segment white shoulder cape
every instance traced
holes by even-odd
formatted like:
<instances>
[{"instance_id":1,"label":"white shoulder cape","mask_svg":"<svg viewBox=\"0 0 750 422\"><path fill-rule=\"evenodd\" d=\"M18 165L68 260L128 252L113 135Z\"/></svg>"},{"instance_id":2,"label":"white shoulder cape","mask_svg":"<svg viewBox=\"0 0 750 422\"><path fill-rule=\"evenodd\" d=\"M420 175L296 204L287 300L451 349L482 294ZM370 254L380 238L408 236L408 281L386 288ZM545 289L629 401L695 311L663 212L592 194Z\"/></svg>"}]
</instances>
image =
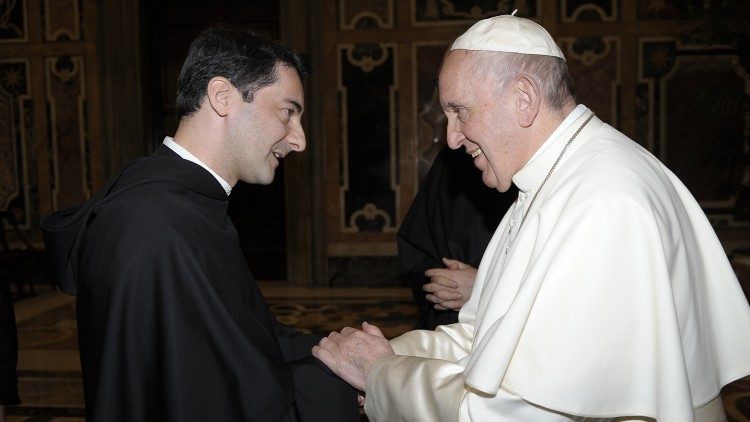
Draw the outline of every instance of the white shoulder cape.
<instances>
[{"instance_id":1,"label":"white shoulder cape","mask_svg":"<svg viewBox=\"0 0 750 422\"><path fill-rule=\"evenodd\" d=\"M593 417L642 416L678 421L692 421L693 409L715 398L723 385L750 373L750 309L718 239L697 202L679 180L650 153L595 117L579 134L540 193L515 240L504 269L500 265L509 212L496 231L479 268L472 296L459 314L459 322L432 332L414 331L391 341L398 356L385 362L377 362L368 380L366 410L373 420L388 420L378 416L417 421L420 413L407 410L410 403L387 391L400 384L414 386L413 396L436 407L426 413L437 420L457 420L462 405L473 420L492 420L492 401L501 389L539 406L568 414ZM552 145L521 170L534 193L569 137L588 116L586 112L563 134L564 142Z\"/></svg>"}]
</instances>

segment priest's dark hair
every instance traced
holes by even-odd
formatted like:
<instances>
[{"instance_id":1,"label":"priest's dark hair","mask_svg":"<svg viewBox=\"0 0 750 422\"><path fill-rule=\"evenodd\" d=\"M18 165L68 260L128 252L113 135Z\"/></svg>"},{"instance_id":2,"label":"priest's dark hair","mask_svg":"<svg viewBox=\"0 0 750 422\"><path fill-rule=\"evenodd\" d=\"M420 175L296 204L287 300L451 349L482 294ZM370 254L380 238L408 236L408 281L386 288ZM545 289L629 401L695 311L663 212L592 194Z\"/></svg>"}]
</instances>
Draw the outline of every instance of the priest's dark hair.
<instances>
[{"instance_id":1,"label":"priest's dark hair","mask_svg":"<svg viewBox=\"0 0 750 422\"><path fill-rule=\"evenodd\" d=\"M296 70L301 78L308 76L311 70L307 56L297 52L282 43L260 35L249 29L232 25L220 24L208 28L201 32L192 43L178 78L176 102L176 113L178 121L190 115L199 109L206 94L208 83L212 77L221 76L229 80L241 93L245 102L251 102L256 91L277 81L278 77L276 70L276 64L290 67Z\"/></svg>"}]
</instances>

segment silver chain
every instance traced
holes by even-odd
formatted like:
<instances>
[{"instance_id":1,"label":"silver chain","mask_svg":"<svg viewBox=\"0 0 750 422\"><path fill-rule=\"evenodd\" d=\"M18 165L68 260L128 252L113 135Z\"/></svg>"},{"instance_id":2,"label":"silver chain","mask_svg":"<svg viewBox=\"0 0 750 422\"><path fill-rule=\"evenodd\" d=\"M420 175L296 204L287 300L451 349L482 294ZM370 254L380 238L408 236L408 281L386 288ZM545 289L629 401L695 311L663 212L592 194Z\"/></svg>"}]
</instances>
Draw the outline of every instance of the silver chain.
<instances>
[{"instance_id":1,"label":"silver chain","mask_svg":"<svg viewBox=\"0 0 750 422\"><path fill-rule=\"evenodd\" d=\"M538 195L554 171L572 142L595 115L596 114L592 112L582 125L577 130L572 136L566 144L555 162L537 190L524 214L516 232L519 233L521 228L527 217ZM514 240L509 237L509 243L506 249L506 254L507 254ZM512 224L510 228L512 230ZM509 235L510 237L510 230Z\"/></svg>"}]
</instances>

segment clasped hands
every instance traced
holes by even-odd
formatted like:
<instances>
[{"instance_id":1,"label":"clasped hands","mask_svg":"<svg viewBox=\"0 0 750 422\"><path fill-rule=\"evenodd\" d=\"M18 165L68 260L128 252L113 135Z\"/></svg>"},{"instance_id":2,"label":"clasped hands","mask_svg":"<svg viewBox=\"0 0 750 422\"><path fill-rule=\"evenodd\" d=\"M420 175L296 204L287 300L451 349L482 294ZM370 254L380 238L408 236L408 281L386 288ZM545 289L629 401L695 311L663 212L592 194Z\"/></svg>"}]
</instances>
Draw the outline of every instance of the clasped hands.
<instances>
[{"instance_id":1,"label":"clasped hands","mask_svg":"<svg viewBox=\"0 0 750 422\"><path fill-rule=\"evenodd\" d=\"M442 258L445 268L433 268L426 271L425 275L430 278L430 282L423 285L423 290L427 293L425 297L427 300L434 303L434 308L438 310L453 310L458 311L468 300L471 294L473 286L476 276L477 270L471 266L460 261L447 258Z\"/></svg>"}]
</instances>

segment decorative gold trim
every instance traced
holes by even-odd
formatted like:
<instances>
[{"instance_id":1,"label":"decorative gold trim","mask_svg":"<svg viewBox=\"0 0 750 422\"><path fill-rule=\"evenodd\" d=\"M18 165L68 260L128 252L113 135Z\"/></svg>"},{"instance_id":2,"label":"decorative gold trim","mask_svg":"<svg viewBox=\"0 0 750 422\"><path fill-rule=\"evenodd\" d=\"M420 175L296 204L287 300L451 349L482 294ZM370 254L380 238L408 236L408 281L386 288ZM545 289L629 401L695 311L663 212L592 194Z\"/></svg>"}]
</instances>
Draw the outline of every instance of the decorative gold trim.
<instances>
[{"instance_id":1,"label":"decorative gold trim","mask_svg":"<svg viewBox=\"0 0 750 422\"><path fill-rule=\"evenodd\" d=\"M28 8L25 0L21 0L21 6L23 10L22 14L23 16L23 38L9 39L0 39L0 44L23 43L29 41L28 28ZM0 27L8 27L7 22L8 17L19 0L0 0L0 8L7 4L10 6L4 11L0 13ZM12 23L10 26L16 27Z\"/></svg>"},{"instance_id":2,"label":"decorative gold trim","mask_svg":"<svg viewBox=\"0 0 750 422\"><path fill-rule=\"evenodd\" d=\"M359 218L363 218L366 220L373 220L379 217L385 221L384 225L384 229L390 226L392 226L392 222L391 218L386 211L379 209L375 204L371 203L366 203L363 208L353 212L349 219L349 225L352 227L356 227L356 222Z\"/></svg>"},{"instance_id":3,"label":"decorative gold trim","mask_svg":"<svg viewBox=\"0 0 750 422\"><path fill-rule=\"evenodd\" d=\"M564 53L567 60L573 59L577 60L587 67L592 67L596 62L609 56L613 46L615 49L615 59L616 63L615 70L615 79L610 85L610 90L612 101L610 105L610 111L612 118L611 124L614 128L619 126L619 117L617 113L618 102L621 100L617 95L617 89L622 83L622 79L621 40L619 36L602 36L601 38L605 44L605 49L603 54L597 54L588 51L581 55L575 54L573 50L573 44L577 37L562 37L558 39L558 43L565 44Z\"/></svg>"},{"instance_id":4,"label":"decorative gold trim","mask_svg":"<svg viewBox=\"0 0 750 422\"><path fill-rule=\"evenodd\" d=\"M640 37L638 41L637 68L637 84L646 84L648 89L647 102L649 106L647 118L646 141L646 147L650 152L655 153L656 140L654 130L655 112L653 107L655 94L654 83L654 79L644 77L644 64L643 60L644 48L645 43L676 42L676 38L668 37Z\"/></svg>"},{"instance_id":5,"label":"decorative gold trim","mask_svg":"<svg viewBox=\"0 0 750 422\"><path fill-rule=\"evenodd\" d=\"M80 90L77 100L78 110L80 151L82 181L81 191L86 197L90 197L90 190L86 183L88 170L86 167L86 137L85 135L86 131L84 117L84 104L86 97L86 87L84 69L83 56L71 56L70 59L73 64L73 70L59 72L55 70L55 65L60 57L49 57L45 59L46 98L45 99L49 104L50 134L52 161L52 174L55 185L55 189L52 190L52 201L53 209L58 209L58 198L60 185L60 181L58 157L59 152L58 149L56 113L54 105L54 97L51 91L51 76L53 75L66 82L79 74L80 84Z\"/></svg>"},{"instance_id":6,"label":"decorative gold trim","mask_svg":"<svg viewBox=\"0 0 750 422\"><path fill-rule=\"evenodd\" d=\"M388 49L393 48L393 83L389 88L389 131L390 155L389 159L391 164L390 179L390 186L394 193L395 206L394 210L396 219L400 210L400 188L396 183L396 144L398 129L396 122L396 95L399 89L398 74L397 45L392 43L379 43L384 52L380 60L371 61L356 61L352 56L353 44L343 44L339 45L337 57L338 71L337 91L340 97L341 110L340 123L341 155L340 160L342 166L341 171L343 178L343 186L339 186L339 198L340 230L344 233L359 233L358 227L352 224L354 220L348 220L352 227L347 227L345 216L345 194L349 189L348 159L349 141L347 90L343 83L341 52L346 50L347 60L351 64L359 67L366 72L372 71L369 65L382 65L388 58ZM382 232L395 232L397 228L388 216ZM352 216L359 212L363 212L367 206L361 210L355 211Z\"/></svg>"},{"instance_id":7,"label":"decorative gold trim","mask_svg":"<svg viewBox=\"0 0 750 422\"><path fill-rule=\"evenodd\" d=\"M464 26L468 23L474 23L482 19L504 13L497 9L493 11L484 12L475 17L469 13L463 12L457 12L453 11L455 17L467 17L464 19L427 21L423 20L417 20L416 0L410 0L411 12L411 25L417 27L444 26ZM536 0L536 17L531 19L538 22L541 18L544 1ZM436 0L443 4L443 7L448 7L453 8L454 6L445 0ZM505 14L511 13L512 9L508 9ZM498 5L508 1L498 1ZM535 0L529 0L530 2Z\"/></svg>"},{"instance_id":8,"label":"decorative gold trim","mask_svg":"<svg viewBox=\"0 0 750 422\"><path fill-rule=\"evenodd\" d=\"M59 36L63 34L67 35L71 41L77 41L81 39L79 2L75 0L72 1L73 5L73 27L71 32L71 28L59 28L52 33L51 30L50 14L51 4L56 0L44 0L44 5L46 13L44 14L45 36L46 41L57 41Z\"/></svg>"},{"instance_id":9,"label":"decorative gold trim","mask_svg":"<svg viewBox=\"0 0 750 422\"><path fill-rule=\"evenodd\" d=\"M18 125L21 148L20 152L21 160L21 166L20 173L24 188L23 192L20 191L19 179L16 177L15 193L13 192L6 203L1 205L3 209L7 209L11 201L15 196L22 195L27 208L24 211L24 220L19 222L19 228L23 230L29 229L31 224L30 215L30 209L31 205L29 179L28 174L29 170L28 151L30 141L27 137L26 124L26 117L24 111L24 102L28 100L33 100L32 95L32 85L30 77L30 60L27 58L10 58L6 59L1 59L0 63L24 63L26 87L27 94L18 96L15 100L16 109L12 111L19 114ZM13 138L14 175L19 176L19 170L16 158L19 151L16 150L16 140ZM15 122L11 121L11 134L15 132Z\"/></svg>"},{"instance_id":10,"label":"decorative gold trim","mask_svg":"<svg viewBox=\"0 0 750 422\"><path fill-rule=\"evenodd\" d=\"M373 43L379 45L384 52L382 56L378 59L374 59L370 56L363 56L362 60L357 60L353 55L354 46L347 48L347 61L351 64L360 68L366 73L370 73L377 67L383 64L388 58L387 46L384 48L385 44Z\"/></svg>"},{"instance_id":11,"label":"decorative gold trim","mask_svg":"<svg viewBox=\"0 0 750 422\"><path fill-rule=\"evenodd\" d=\"M571 16L567 16L566 12L568 0L562 0L560 11L560 18L562 23L573 23L577 22L578 16L585 11L593 11L599 15L603 22L615 22L618 18L618 7L617 0L611 0L612 15L607 15L606 13L600 6L588 3L580 5L576 8Z\"/></svg>"},{"instance_id":12,"label":"decorative gold trim","mask_svg":"<svg viewBox=\"0 0 750 422\"><path fill-rule=\"evenodd\" d=\"M346 0L339 0L339 27L343 30L356 30L356 23L361 19L370 17L376 21L380 29L390 29L394 27L394 23L393 0L385 0L387 3L387 12L388 14L386 23L383 21L382 17L370 11L365 11L358 13L346 24L344 14Z\"/></svg>"},{"instance_id":13,"label":"decorative gold trim","mask_svg":"<svg viewBox=\"0 0 750 422\"><path fill-rule=\"evenodd\" d=\"M328 244L327 249L327 255L330 257L366 256L393 256L397 255L397 249L396 242L354 242L350 243L338 242Z\"/></svg>"}]
</instances>

